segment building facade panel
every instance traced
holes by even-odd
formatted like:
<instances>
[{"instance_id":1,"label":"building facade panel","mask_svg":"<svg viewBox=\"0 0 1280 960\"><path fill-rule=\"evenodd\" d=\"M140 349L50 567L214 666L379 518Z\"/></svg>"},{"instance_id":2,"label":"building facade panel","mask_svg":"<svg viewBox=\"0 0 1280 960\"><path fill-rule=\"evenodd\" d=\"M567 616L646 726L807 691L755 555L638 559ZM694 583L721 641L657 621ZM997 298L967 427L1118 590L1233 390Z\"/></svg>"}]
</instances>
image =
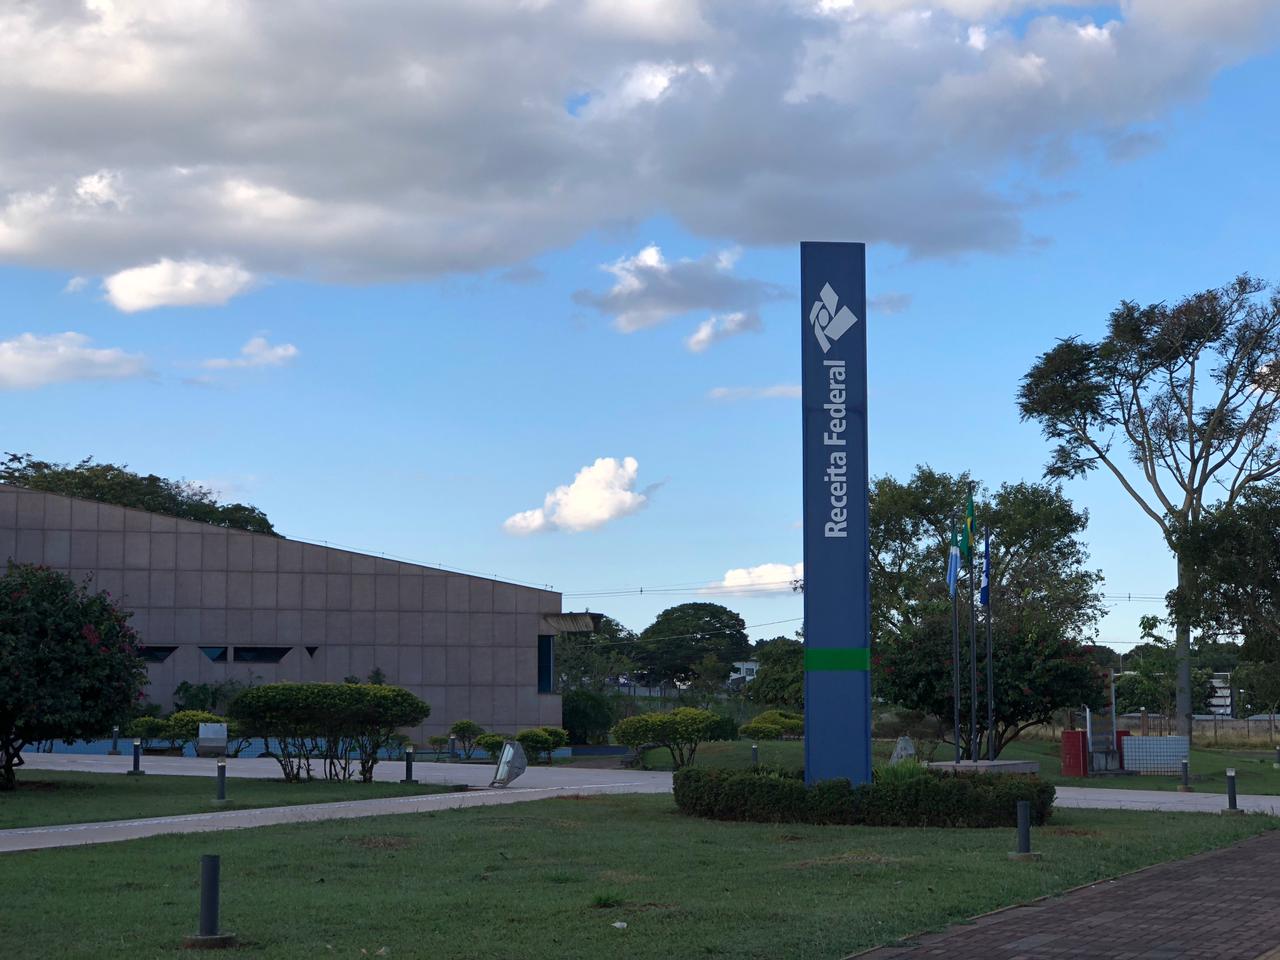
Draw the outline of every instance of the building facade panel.
<instances>
[{"instance_id":1,"label":"building facade panel","mask_svg":"<svg viewBox=\"0 0 1280 960\"><path fill-rule=\"evenodd\" d=\"M148 651L149 699L169 708L179 682L214 683L229 679L252 683L292 680L339 681L380 670L388 682L418 691L432 706L431 716L415 738L445 732L453 721L466 718L501 732L560 721L559 697L538 693L540 617L562 610L559 593L297 541L237 531L116 506L0 485L0 561L46 563L108 592L133 613L132 623L146 647L174 649Z\"/></svg>"}]
</instances>

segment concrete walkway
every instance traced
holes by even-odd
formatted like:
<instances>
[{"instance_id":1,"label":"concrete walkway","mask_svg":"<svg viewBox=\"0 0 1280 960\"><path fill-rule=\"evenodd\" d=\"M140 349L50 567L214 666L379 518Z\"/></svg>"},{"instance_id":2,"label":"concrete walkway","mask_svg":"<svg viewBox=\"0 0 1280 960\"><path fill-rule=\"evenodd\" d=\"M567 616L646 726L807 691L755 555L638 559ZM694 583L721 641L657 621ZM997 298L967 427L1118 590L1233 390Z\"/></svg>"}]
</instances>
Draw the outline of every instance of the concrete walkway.
<instances>
[{"instance_id":1,"label":"concrete walkway","mask_svg":"<svg viewBox=\"0 0 1280 960\"><path fill-rule=\"evenodd\" d=\"M577 769L573 767L530 767L511 788L487 789L494 770L491 765L419 763L414 768L415 779L428 784L465 784L475 789L464 792L288 806L130 820L0 830L0 853L68 846L114 842L168 834L240 829L291 823L424 812L447 809L531 801L561 796L631 793L671 793L671 774L623 770ZM121 775L132 767L131 757L46 754L27 755L24 770L58 770ZM142 767L149 775L214 776L215 760L171 757L147 757ZM273 759L229 759L228 776L259 779L280 777L280 768ZM403 763L384 763L375 768L375 780L396 781L403 776Z\"/></svg>"},{"instance_id":2,"label":"concrete walkway","mask_svg":"<svg viewBox=\"0 0 1280 960\"><path fill-rule=\"evenodd\" d=\"M558 796L630 793L671 793L671 773L567 767L530 767L510 789L488 789L494 767L484 764L418 762L413 769L415 778L424 783L470 786L468 792L303 805L97 823L0 830L0 852L120 841L158 835L248 828L288 823L375 816L537 800ZM1227 807L1226 797L1220 794L1068 787L1058 787L1056 805L1063 808L1155 810L1173 812L1219 813ZM130 756L25 754L25 770L54 770L121 775L132 766ZM214 776L215 760L177 757L145 757L142 765L149 775ZM228 777L275 779L282 775L275 760L257 758L229 759ZM1247 795L1237 798L1241 810L1280 815L1280 797ZM404 775L403 763L383 762L375 770L375 780L396 782Z\"/></svg>"},{"instance_id":3,"label":"concrete walkway","mask_svg":"<svg viewBox=\"0 0 1280 960\"><path fill-rule=\"evenodd\" d=\"M1277 960L1280 956L1280 886L1274 880L1280 868L1280 834L1272 832L1227 847L1144 870L1049 899L1000 911L948 929L857 955L858 960L921 960L943 957L953 960L1190 960Z\"/></svg>"},{"instance_id":4,"label":"concrete walkway","mask_svg":"<svg viewBox=\"0 0 1280 960\"><path fill-rule=\"evenodd\" d=\"M1059 786L1056 792L1055 806L1062 808L1145 810L1177 812L1218 813L1228 808L1226 794L1210 793L1182 793L1171 791L1088 788ZM1256 795L1240 795L1237 799L1239 810L1280 815L1280 796Z\"/></svg>"},{"instance_id":5,"label":"concrete walkway","mask_svg":"<svg viewBox=\"0 0 1280 960\"><path fill-rule=\"evenodd\" d=\"M614 769L594 769L571 766L531 766L516 782L520 788L538 787L561 788L586 783L652 783L670 791L671 775L667 773ZM132 768L132 756L23 753L25 764L20 770L53 770L92 773L123 773ZM495 768L491 763L440 763L419 761L414 764L414 778L425 783L489 787ZM149 775L216 776L216 760L204 758L147 756L142 759L142 769ZM267 758L229 758L227 762L227 775L231 778L282 779L281 769L277 761ZM396 783L404 776L404 762L382 761L374 768L374 780ZM312 765L316 775L322 771L320 765Z\"/></svg>"}]
</instances>

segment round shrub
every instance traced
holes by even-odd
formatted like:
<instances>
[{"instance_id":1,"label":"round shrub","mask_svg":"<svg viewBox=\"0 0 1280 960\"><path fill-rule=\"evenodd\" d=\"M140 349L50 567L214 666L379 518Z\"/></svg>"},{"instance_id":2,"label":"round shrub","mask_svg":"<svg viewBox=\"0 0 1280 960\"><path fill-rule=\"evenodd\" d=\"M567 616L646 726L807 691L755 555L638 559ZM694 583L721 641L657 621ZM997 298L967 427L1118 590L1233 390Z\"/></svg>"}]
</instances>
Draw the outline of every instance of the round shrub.
<instances>
[{"instance_id":1,"label":"round shrub","mask_svg":"<svg viewBox=\"0 0 1280 960\"><path fill-rule=\"evenodd\" d=\"M154 716L142 716L135 719L129 723L125 730L126 735L130 738L140 740L143 749L149 749L156 740L169 740L172 728L168 719Z\"/></svg>"},{"instance_id":2,"label":"round shrub","mask_svg":"<svg viewBox=\"0 0 1280 960\"><path fill-rule=\"evenodd\" d=\"M571 743L584 744L595 744L607 742L609 730L615 719L612 701L607 695L584 689L574 689L565 693L562 698L562 713L564 726L567 730Z\"/></svg>"},{"instance_id":3,"label":"round shrub","mask_svg":"<svg viewBox=\"0 0 1280 960\"><path fill-rule=\"evenodd\" d=\"M733 741L739 739L740 730L737 721L732 717L725 715L716 715L716 722L709 727L708 741Z\"/></svg>"},{"instance_id":4,"label":"round shrub","mask_svg":"<svg viewBox=\"0 0 1280 960\"><path fill-rule=\"evenodd\" d=\"M492 760L497 760L506 741L512 738L504 734L496 733L484 733L476 737L476 746L485 751Z\"/></svg>"},{"instance_id":5,"label":"round shrub","mask_svg":"<svg viewBox=\"0 0 1280 960\"><path fill-rule=\"evenodd\" d=\"M470 760L477 745L476 738L485 733L484 727L473 721L468 719L459 719L452 724L449 731L456 739L456 743L465 760Z\"/></svg>"},{"instance_id":6,"label":"round shrub","mask_svg":"<svg viewBox=\"0 0 1280 960\"><path fill-rule=\"evenodd\" d=\"M516 741L521 744L527 756L534 761L540 755L545 755L547 762L551 763L552 738L547 731L541 728L534 728L521 731L516 735Z\"/></svg>"},{"instance_id":7,"label":"round shrub","mask_svg":"<svg viewBox=\"0 0 1280 960\"><path fill-rule=\"evenodd\" d=\"M753 740L774 740L781 739L783 734L782 728L776 725L757 720L753 720L739 728L740 735Z\"/></svg>"},{"instance_id":8,"label":"round shrub","mask_svg":"<svg viewBox=\"0 0 1280 960\"><path fill-rule=\"evenodd\" d=\"M804 733L804 720L803 715L795 712L778 709L763 711L752 719L754 723L763 723L778 727L781 731L783 736L792 737L801 737Z\"/></svg>"},{"instance_id":9,"label":"round shrub","mask_svg":"<svg viewBox=\"0 0 1280 960\"><path fill-rule=\"evenodd\" d=\"M170 729L168 735L170 742L176 747L181 747L198 739L200 723L226 723L225 718L211 712L203 710L183 710L172 713L168 719Z\"/></svg>"},{"instance_id":10,"label":"round shrub","mask_svg":"<svg viewBox=\"0 0 1280 960\"><path fill-rule=\"evenodd\" d=\"M613 726L612 734L616 741L639 752L649 745L663 746L670 752L674 769L678 770L692 763L700 742L724 738L727 728L722 719L710 711L684 707L665 713L649 713L623 719Z\"/></svg>"}]
</instances>

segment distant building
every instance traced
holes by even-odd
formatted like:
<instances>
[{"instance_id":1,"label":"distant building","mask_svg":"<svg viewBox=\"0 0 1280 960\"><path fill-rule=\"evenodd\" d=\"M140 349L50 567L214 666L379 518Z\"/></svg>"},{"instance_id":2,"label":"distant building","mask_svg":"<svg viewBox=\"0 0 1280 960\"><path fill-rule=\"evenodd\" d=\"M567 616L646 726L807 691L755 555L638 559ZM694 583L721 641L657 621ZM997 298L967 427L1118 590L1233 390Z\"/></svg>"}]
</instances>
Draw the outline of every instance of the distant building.
<instances>
[{"instance_id":1,"label":"distant building","mask_svg":"<svg viewBox=\"0 0 1280 960\"><path fill-rule=\"evenodd\" d=\"M728 683L731 689L737 689L754 680L759 667L758 661L754 660L733 662Z\"/></svg>"},{"instance_id":2,"label":"distant building","mask_svg":"<svg viewBox=\"0 0 1280 960\"><path fill-rule=\"evenodd\" d=\"M466 718L500 732L561 723L561 698L554 690L554 644L557 633L592 630L589 615L561 613L561 595L553 591L260 534L248 533L102 503L0 485L0 561L42 563L109 593L134 614L131 623L140 635L149 675L148 699L169 708L177 684L217 682L230 678L257 683L277 681L339 681L380 670L388 683L406 688L431 704L431 716L415 736L443 733L454 720Z\"/></svg>"}]
</instances>

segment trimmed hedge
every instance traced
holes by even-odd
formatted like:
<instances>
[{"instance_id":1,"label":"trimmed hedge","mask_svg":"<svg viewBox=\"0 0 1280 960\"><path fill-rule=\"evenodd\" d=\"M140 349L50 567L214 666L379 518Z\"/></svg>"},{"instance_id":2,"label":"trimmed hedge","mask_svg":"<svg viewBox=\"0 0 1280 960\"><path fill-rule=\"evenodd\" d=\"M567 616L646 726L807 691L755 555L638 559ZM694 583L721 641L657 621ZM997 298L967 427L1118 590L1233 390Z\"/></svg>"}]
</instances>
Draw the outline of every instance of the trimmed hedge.
<instances>
[{"instance_id":1,"label":"trimmed hedge","mask_svg":"<svg viewBox=\"0 0 1280 960\"><path fill-rule=\"evenodd\" d=\"M229 707L228 717L238 724L242 734L272 740L273 752L287 782L313 779L312 760L323 760L326 778L349 781L356 763L361 781L371 782L380 751L396 740L397 728L417 726L431 713L429 705L402 688L386 685L342 683L296 683L284 682L252 687L239 694Z\"/></svg>"},{"instance_id":2,"label":"trimmed hedge","mask_svg":"<svg viewBox=\"0 0 1280 960\"><path fill-rule=\"evenodd\" d=\"M711 819L780 823L786 822L904 827L1016 827L1016 805L1019 800L1031 800L1032 822L1039 826L1049 819L1055 794L1054 786L1036 777L981 774L949 775L920 770L919 775L886 777L854 788L847 780L824 781L809 788L801 780L778 773L694 768L679 769L673 777L676 806L685 814Z\"/></svg>"}]
</instances>

